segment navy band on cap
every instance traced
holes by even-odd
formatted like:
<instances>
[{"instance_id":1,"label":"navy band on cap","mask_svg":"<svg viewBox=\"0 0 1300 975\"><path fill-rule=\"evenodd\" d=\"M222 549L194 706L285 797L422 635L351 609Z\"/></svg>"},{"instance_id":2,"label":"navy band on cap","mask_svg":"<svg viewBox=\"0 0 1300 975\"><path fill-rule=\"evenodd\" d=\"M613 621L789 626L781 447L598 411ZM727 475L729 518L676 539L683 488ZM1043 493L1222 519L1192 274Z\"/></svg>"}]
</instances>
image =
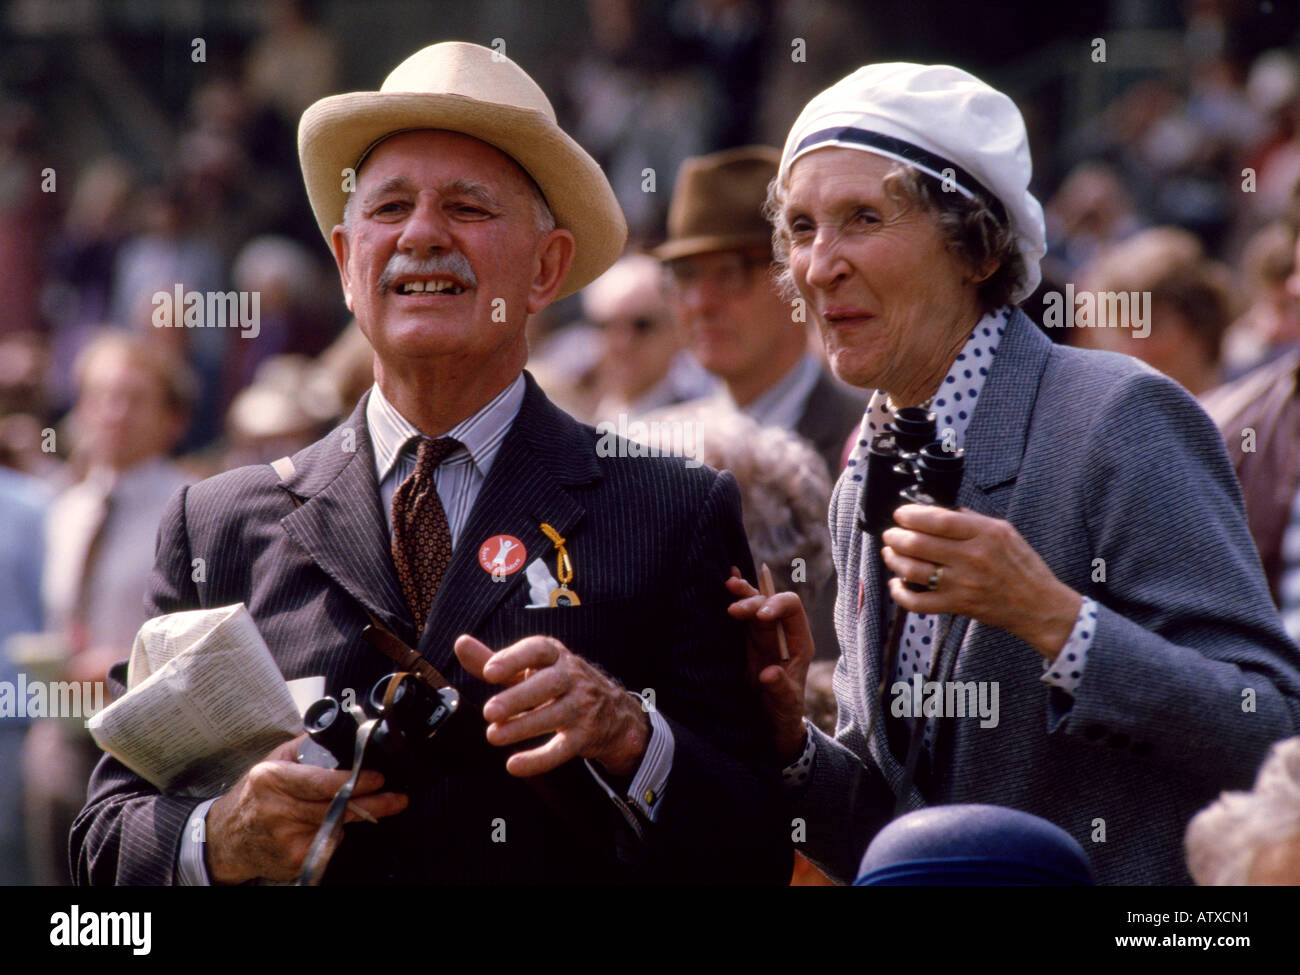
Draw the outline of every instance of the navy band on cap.
<instances>
[{"instance_id":1,"label":"navy band on cap","mask_svg":"<svg viewBox=\"0 0 1300 975\"><path fill-rule=\"evenodd\" d=\"M800 141L792 154L792 159L812 146L831 143L863 146L911 163L941 181L947 179L944 170L951 170L951 181L967 195L979 199L1005 227L1009 222L1002 202L968 171L945 158L907 141L878 132L852 127L838 127L820 130L810 134Z\"/></svg>"}]
</instances>

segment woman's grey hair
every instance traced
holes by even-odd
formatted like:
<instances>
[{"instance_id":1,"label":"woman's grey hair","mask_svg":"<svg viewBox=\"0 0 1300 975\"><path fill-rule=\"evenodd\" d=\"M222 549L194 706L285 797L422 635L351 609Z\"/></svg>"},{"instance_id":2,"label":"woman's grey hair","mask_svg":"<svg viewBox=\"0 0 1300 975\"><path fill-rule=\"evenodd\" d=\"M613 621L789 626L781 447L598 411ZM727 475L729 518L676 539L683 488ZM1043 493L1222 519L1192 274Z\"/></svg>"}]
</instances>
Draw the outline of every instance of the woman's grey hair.
<instances>
[{"instance_id":1,"label":"woman's grey hair","mask_svg":"<svg viewBox=\"0 0 1300 975\"><path fill-rule=\"evenodd\" d=\"M794 433L778 427L765 427L733 409L718 406L680 405L657 410L638 419L647 421L645 443L666 449L667 443L655 443L656 433L661 441L669 431L683 431L682 442L693 443L692 459L717 469L733 471L741 491L743 525L756 566L767 562L779 587L798 592L806 608L811 607L833 574L827 514L832 482L823 459L809 443ZM802 561L803 572L794 572L798 559Z\"/></svg>"},{"instance_id":2,"label":"woman's grey hair","mask_svg":"<svg viewBox=\"0 0 1300 975\"><path fill-rule=\"evenodd\" d=\"M1197 885L1205 886L1243 885L1247 883L1253 863L1263 849L1300 836L1300 736L1275 743L1260 769L1251 792L1224 792L1217 801L1200 812L1191 821L1184 835L1188 868Z\"/></svg>"},{"instance_id":3,"label":"woman's grey hair","mask_svg":"<svg viewBox=\"0 0 1300 975\"><path fill-rule=\"evenodd\" d=\"M1027 269L1014 232L1008 223L977 198L973 200L956 191L945 191L939 181L908 164L896 162L882 179L882 186L890 198L908 208L918 207L932 215L950 251L975 271L997 261L997 269L977 287L982 311L986 313L1011 303L1012 297L1027 278ZM769 185L763 213L773 227L772 244L775 280L786 299L798 296L789 265L789 228L785 221L786 187L777 176Z\"/></svg>"}]
</instances>

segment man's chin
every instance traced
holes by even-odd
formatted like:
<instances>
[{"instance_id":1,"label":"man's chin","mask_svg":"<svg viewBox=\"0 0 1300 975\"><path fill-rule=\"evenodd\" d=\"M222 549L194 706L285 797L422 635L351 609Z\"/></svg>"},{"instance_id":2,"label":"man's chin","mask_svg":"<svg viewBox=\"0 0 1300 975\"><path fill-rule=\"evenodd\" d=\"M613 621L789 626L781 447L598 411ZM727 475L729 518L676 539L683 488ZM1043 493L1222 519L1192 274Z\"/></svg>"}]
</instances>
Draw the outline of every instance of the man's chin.
<instances>
[{"instance_id":1,"label":"man's chin","mask_svg":"<svg viewBox=\"0 0 1300 975\"><path fill-rule=\"evenodd\" d=\"M734 347L707 349L701 351L697 348L695 353L697 360L706 371L724 380L735 376L742 375L747 371L744 359Z\"/></svg>"},{"instance_id":2,"label":"man's chin","mask_svg":"<svg viewBox=\"0 0 1300 975\"><path fill-rule=\"evenodd\" d=\"M458 329L449 329L436 323L409 323L403 327L388 330L380 342L372 344L381 357L418 358L440 357L470 352L472 344L470 338Z\"/></svg>"}]
</instances>

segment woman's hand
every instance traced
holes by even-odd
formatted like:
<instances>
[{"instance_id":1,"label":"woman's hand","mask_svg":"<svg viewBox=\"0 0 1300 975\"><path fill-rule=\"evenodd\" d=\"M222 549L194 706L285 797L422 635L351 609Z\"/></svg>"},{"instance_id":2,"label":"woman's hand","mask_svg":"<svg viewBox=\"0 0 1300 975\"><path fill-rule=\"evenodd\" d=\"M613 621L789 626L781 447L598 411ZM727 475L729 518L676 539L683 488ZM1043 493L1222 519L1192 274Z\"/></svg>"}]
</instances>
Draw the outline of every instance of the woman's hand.
<instances>
[{"instance_id":1,"label":"woman's hand","mask_svg":"<svg viewBox=\"0 0 1300 975\"><path fill-rule=\"evenodd\" d=\"M741 576L739 569L732 567L732 576L724 583L737 600L728 607L729 615L749 622L748 659L750 678L757 684L773 733L773 742L784 765L798 759L805 745L805 731L803 723L805 683L809 666L814 656L814 643L800 598L794 592L781 592L769 597L764 596ZM789 655L789 660L780 660L777 636L777 625L784 626Z\"/></svg>"},{"instance_id":2,"label":"woman's hand","mask_svg":"<svg viewBox=\"0 0 1300 975\"><path fill-rule=\"evenodd\" d=\"M897 525L881 533L883 561L896 576L889 580L890 595L897 604L916 614L959 614L1005 630L1023 640L1049 660L1054 660L1071 634L1083 598L1057 578L1011 523L969 511L908 504L899 508L894 516ZM904 579L926 587L939 573L936 587L918 593L905 588Z\"/></svg>"}]
</instances>

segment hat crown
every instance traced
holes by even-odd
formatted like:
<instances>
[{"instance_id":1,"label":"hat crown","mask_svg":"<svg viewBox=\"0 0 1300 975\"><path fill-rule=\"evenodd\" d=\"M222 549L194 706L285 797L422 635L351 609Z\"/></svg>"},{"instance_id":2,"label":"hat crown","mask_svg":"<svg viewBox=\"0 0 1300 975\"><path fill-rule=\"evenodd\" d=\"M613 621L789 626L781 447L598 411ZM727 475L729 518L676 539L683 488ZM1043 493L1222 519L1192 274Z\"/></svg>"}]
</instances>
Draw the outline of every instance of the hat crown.
<instances>
[{"instance_id":1,"label":"hat crown","mask_svg":"<svg viewBox=\"0 0 1300 975\"><path fill-rule=\"evenodd\" d=\"M342 221L348 193L353 190L361 162L376 145L395 133L426 129L458 132L491 145L516 162L533 179L553 213L557 226L575 235L574 261L557 296L563 298L591 282L617 259L627 238L626 222L615 195L599 165L557 125L551 104L540 88L519 66L498 51L465 42L442 42L418 50L390 72L379 91L352 92L324 97L305 110L299 125L298 149L308 196L322 236L330 243L333 228Z\"/></svg>"},{"instance_id":2,"label":"hat crown","mask_svg":"<svg viewBox=\"0 0 1300 975\"><path fill-rule=\"evenodd\" d=\"M542 90L518 65L503 54L476 44L452 41L430 45L411 55L389 73L380 90L385 93L433 93L443 95L456 95L477 101L539 112L553 124L556 118L552 105Z\"/></svg>"},{"instance_id":3,"label":"hat crown","mask_svg":"<svg viewBox=\"0 0 1300 975\"><path fill-rule=\"evenodd\" d=\"M1028 169L1030 163L1026 131L1022 117L1011 98L969 73L951 65L924 65L901 62L864 65L814 97L801 112L792 129L783 157L782 174L788 173L797 140L816 128L854 124L903 139L944 156L954 156L954 146L965 144L992 145ZM988 177L979 171L981 159L968 157L962 161L978 175Z\"/></svg>"},{"instance_id":4,"label":"hat crown","mask_svg":"<svg viewBox=\"0 0 1300 975\"><path fill-rule=\"evenodd\" d=\"M777 173L781 152L768 146L750 146L689 158L682 163L668 212L668 241L661 250L664 257L683 256L688 252L734 249L765 245L770 239L771 229L762 212L769 183Z\"/></svg>"}]
</instances>

